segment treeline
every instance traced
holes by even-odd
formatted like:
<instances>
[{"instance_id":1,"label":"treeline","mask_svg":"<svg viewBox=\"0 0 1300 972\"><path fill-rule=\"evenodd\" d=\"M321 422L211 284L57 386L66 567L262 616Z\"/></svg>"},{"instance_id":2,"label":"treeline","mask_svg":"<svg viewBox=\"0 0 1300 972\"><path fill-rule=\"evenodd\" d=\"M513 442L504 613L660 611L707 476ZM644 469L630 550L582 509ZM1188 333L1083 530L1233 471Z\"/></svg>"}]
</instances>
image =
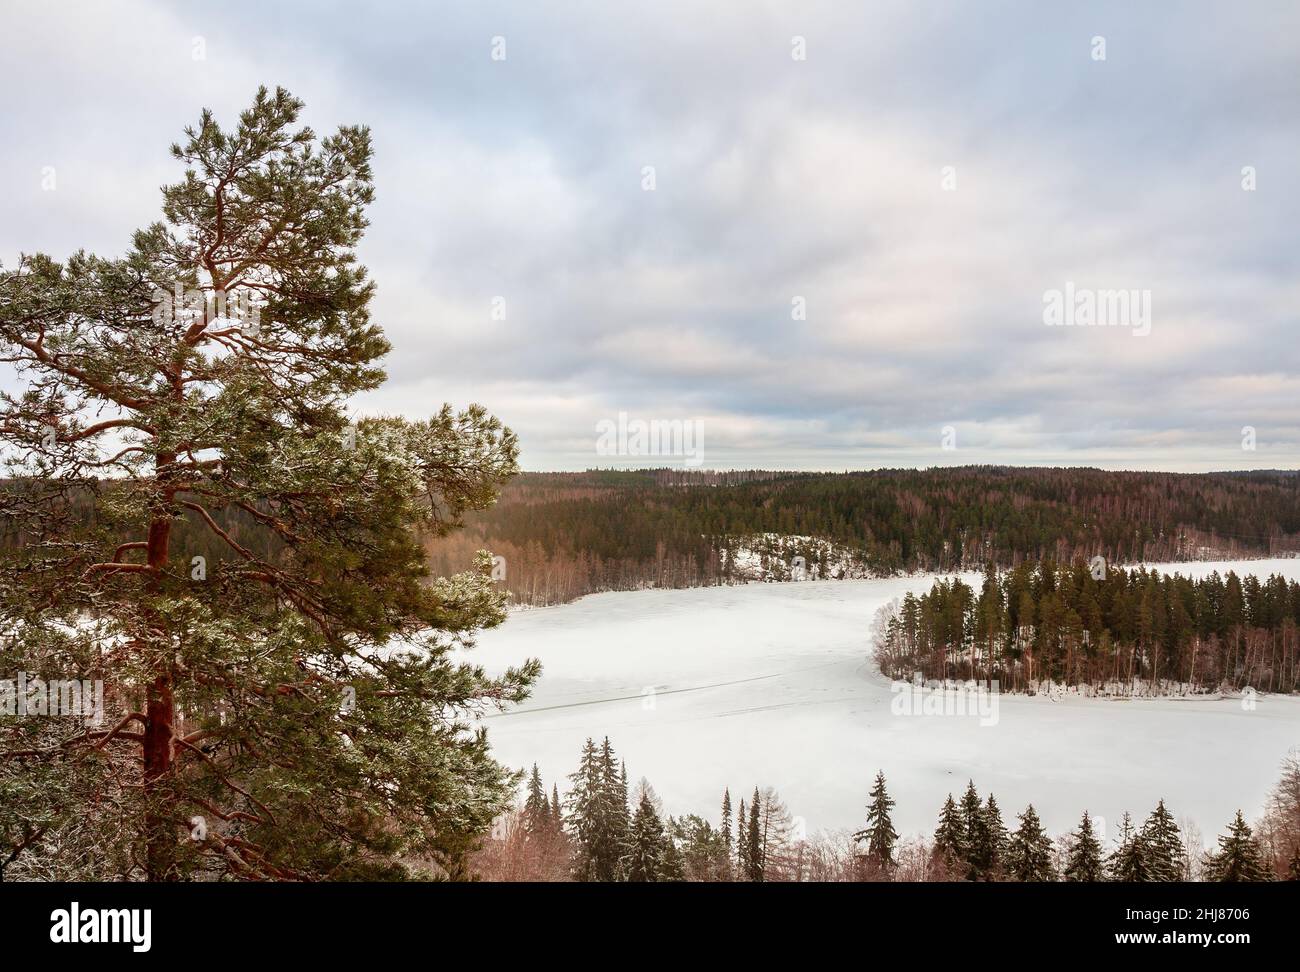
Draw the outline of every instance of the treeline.
<instances>
[{"instance_id":1,"label":"treeline","mask_svg":"<svg viewBox=\"0 0 1300 972\"><path fill-rule=\"evenodd\" d=\"M1239 810L1211 851L1205 851L1194 823L1179 824L1161 800L1139 827L1126 812L1112 840L1085 811L1074 831L1052 839L1031 804L1008 825L992 793L982 800L972 780L960 800L946 797L932 838L901 839L892 822L893 801L883 774L878 773L869 792L863 828L852 832L805 834L774 789L757 789L734 805L729 790L724 790L717 823L698 815L668 816L647 780L630 790L627 771L606 738L600 746L588 739L563 804L554 784L549 796L534 765L523 804L502 819L473 861L480 879L504 881L669 882L912 881L1135 882L1300 880L1300 753L1289 753L1262 820L1252 829Z\"/></svg>"},{"instance_id":2,"label":"treeline","mask_svg":"<svg viewBox=\"0 0 1300 972\"><path fill-rule=\"evenodd\" d=\"M520 474L505 487L495 507L466 517L466 528L426 542L432 571L443 577L469 568L476 550L487 549L501 558L502 582L517 603L541 605L565 602L593 592L653 587L682 588L760 579L821 578L978 569L990 562L1004 569L1043 559L1065 562L1102 556L1110 563L1274 556L1300 553L1300 476L1293 472L1183 474L979 466L834 474L663 470ZM30 501L59 505L69 529L84 537L137 538L140 525L99 520L86 487L10 480L0 483L0 550L32 544L5 513L24 490L40 494ZM211 563L234 555L230 547L187 510L178 510L173 548ZM228 506L212 511L218 525L236 542L265 559L275 559L274 541L248 511ZM89 488L103 491L129 487L106 480Z\"/></svg>"},{"instance_id":3,"label":"treeline","mask_svg":"<svg viewBox=\"0 0 1300 972\"><path fill-rule=\"evenodd\" d=\"M540 605L562 602L596 591L731 583L754 575L737 567L740 553L754 549L754 538L768 534L807 539L806 550L797 543L781 545L783 562L802 555L809 566L825 558L826 543L846 552L854 567L871 574L978 569L989 562L1005 568L1046 558L1062 562L1103 556L1110 563L1274 556L1300 552L1300 480L1294 472L1185 474L977 466L832 474L769 472L723 473L664 470L522 474L506 487L496 507L468 518L466 530L428 544L435 571L446 574L465 568L476 549L485 548L504 558L505 584L518 602ZM789 562L773 565L772 578L790 577ZM855 576L841 564L819 576Z\"/></svg>"},{"instance_id":4,"label":"treeline","mask_svg":"<svg viewBox=\"0 0 1300 972\"><path fill-rule=\"evenodd\" d=\"M1001 571L988 564L979 590L958 578L940 581L919 597L909 593L877 619L873 638L881 672L894 679L910 679L917 673L929 680L997 680L1002 690L1036 692L1055 684L1096 693L1179 692L1252 689L1273 692L1300 691L1300 584L1276 574L1264 580L1214 572L1201 580L1140 569L1121 569L1041 562Z\"/></svg>"}]
</instances>

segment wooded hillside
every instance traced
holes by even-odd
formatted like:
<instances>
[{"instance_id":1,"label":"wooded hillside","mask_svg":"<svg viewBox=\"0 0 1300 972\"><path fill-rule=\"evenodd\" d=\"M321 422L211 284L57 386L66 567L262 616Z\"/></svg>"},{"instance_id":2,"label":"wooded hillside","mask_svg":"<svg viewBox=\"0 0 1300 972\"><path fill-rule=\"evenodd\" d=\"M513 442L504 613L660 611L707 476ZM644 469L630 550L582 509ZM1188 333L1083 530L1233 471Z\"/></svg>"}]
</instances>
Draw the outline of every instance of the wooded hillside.
<instances>
[{"instance_id":1,"label":"wooded hillside","mask_svg":"<svg viewBox=\"0 0 1300 972\"><path fill-rule=\"evenodd\" d=\"M538 605L562 602L595 591L706 585L765 575L787 577L793 556L804 556L809 576L863 576L904 571L979 569L990 561L1002 568L1045 558L1062 563L1102 556L1110 563L1277 556L1300 551L1300 480L1294 472L1190 474L980 466L830 474L753 471L725 473L660 470L522 474L507 486L495 508L470 516L466 530L429 545L435 573L461 570L479 547L503 557L504 581L516 601ZM742 570L737 555L761 548L764 533L809 539L785 545L779 558L755 554L757 569Z\"/></svg>"}]
</instances>

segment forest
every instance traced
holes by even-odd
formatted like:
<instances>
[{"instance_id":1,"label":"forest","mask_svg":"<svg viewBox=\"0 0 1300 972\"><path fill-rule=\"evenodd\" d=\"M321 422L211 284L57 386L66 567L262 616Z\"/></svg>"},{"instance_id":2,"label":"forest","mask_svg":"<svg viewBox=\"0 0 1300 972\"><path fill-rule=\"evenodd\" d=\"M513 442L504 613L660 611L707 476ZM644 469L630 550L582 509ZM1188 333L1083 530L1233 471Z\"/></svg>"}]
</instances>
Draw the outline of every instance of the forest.
<instances>
[{"instance_id":1,"label":"forest","mask_svg":"<svg viewBox=\"0 0 1300 972\"><path fill-rule=\"evenodd\" d=\"M463 529L424 539L432 574L446 577L470 568L482 548L499 557L498 581L515 603L539 606L570 601L589 593L657 587L680 588L750 581L885 576L901 572L980 570L990 562L1003 569L1045 559L1063 562L1100 556L1114 564L1284 556L1300 552L1300 476L1293 472L1191 474L983 466L921 470L885 470L851 473L725 472L664 470L521 473L503 487L495 505L463 516ZM59 510L70 524L111 537L124 536L129 527L104 516L116 487L112 481L69 484L7 480L0 489L14 503L25 497ZM285 546L256 519L268 509L229 506L211 512L229 540L273 562ZM173 544L187 562L201 556L206 566L238 558L231 545L190 510L178 509ZM29 542L16 518L0 518L0 549L18 549Z\"/></svg>"},{"instance_id":2,"label":"forest","mask_svg":"<svg viewBox=\"0 0 1300 972\"><path fill-rule=\"evenodd\" d=\"M480 717L530 698L543 663L522 653L491 671L464 656L480 632L505 622L507 601L548 605L595 591L986 568L985 607L966 589L940 591L894 643L942 674L1100 682L1121 678L1295 688L1296 588L1272 581L1202 584L1118 574L1097 591L1068 564L1287 555L1300 545L1300 477L1280 471L1206 475L976 467L833 474L648 471L518 475L519 438L481 405L435 407L421 417L357 414L353 403L383 387L391 345L370 311L377 285L357 256L375 194L371 130L349 123L317 136L291 92L259 86L247 108L225 124L205 108L167 150L176 167L153 220L127 234L120 255L26 253L0 272L0 354L16 384L0 396L0 674L98 685L99 712L0 711L0 879L20 881L387 881L519 876L593 881L925 879L1256 879L1297 875L1296 764L1290 764L1270 815L1252 829L1239 814L1207 858L1160 805L1103 860L1086 817L1074 842L1053 844L1032 806L1011 822L973 787L943 808L933 841L899 842L883 775L876 776L862 830L821 843L805 836L774 789L722 795L721 819L666 815L647 782L634 788L608 741L587 743L563 800L534 771L523 806L513 810L518 774L497 760Z\"/></svg>"},{"instance_id":3,"label":"forest","mask_svg":"<svg viewBox=\"0 0 1300 972\"><path fill-rule=\"evenodd\" d=\"M973 780L958 800L949 794L939 811L933 837L900 837L890 815L896 805L882 773L877 773L867 793L862 827L855 831L806 833L802 819L793 816L775 788L759 787L736 799L724 788L716 819L693 813L670 816L647 779L630 786L627 769L606 737L600 745L588 738L563 801L554 782L549 793L535 765L528 779L523 800L499 819L470 864L477 878L496 881L697 882L994 881L1151 882L1300 880L1300 752L1289 753L1262 818L1252 827L1239 810L1209 851L1195 822L1177 819L1162 799L1139 825L1127 812L1110 834L1084 810L1074 831L1052 838L1031 804L1009 819L991 793L981 799Z\"/></svg>"},{"instance_id":4,"label":"forest","mask_svg":"<svg viewBox=\"0 0 1300 972\"><path fill-rule=\"evenodd\" d=\"M1224 689L1293 692L1300 688L1300 584L1277 575L1267 578L1213 573L1201 580L1151 571L1043 561L1000 571L989 564L979 590L957 578L939 580L921 597L910 594L886 608L874 634L876 656L884 675L904 680L919 672L925 679L996 680L1003 691L1044 691L1056 684L1103 694L1208 692Z\"/></svg>"},{"instance_id":5,"label":"forest","mask_svg":"<svg viewBox=\"0 0 1300 972\"><path fill-rule=\"evenodd\" d=\"M879 576L901 572L982 569L988 562L1007 569L1026 561L1105 558L1109 564L1282 556L1300 551L1300 479L1295 472L1184 474L1073 469L975 466L845 473L697 472L666 470L523 473L505 487L495 507L466 516L465 529L426 544L435 574L462 570L482 547L501 558L506 588L515 602L533 605L559 604L592 592L657 587L685 587L790 577L798 556L808 578Z\"/></svg>"}]
</instances>

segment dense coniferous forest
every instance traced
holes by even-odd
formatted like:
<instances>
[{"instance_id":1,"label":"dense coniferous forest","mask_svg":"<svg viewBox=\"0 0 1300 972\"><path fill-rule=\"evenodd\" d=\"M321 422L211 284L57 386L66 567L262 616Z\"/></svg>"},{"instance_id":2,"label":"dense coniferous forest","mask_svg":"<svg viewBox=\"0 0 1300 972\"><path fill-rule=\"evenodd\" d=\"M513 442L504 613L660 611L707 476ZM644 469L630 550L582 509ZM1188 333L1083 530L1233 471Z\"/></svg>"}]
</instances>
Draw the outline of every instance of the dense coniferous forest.
<instances>
[{"instance_id":1,"label":"dense coniferous forest","mask_svg":"<svg viewBox=\"0 0 1300 972\"><path fill-rule=\"evenodd\" d=\"M881 671L894 678L997 680L1005 691L1036 691L1053 683L1091 691L1127 694L1140 685L1142 691L1210 691L1222 688L1293 692L1300 688L1300 584L1283 578L1210 574L1201 580L1138 569L1128 570L1042 562L999 572L990 564L978 589L957 578L940 580L920 598L910 594L888 608L874 636Z\"/></svg>"},{"instance_id":2,"label":"dense coniferous forest","mask_svg":"<svg viewBox=\"0 0 1300 972\"><path fill-rule=\"evenodd\" d=\"M680 588L752 580L880 576L901 572L982 569L989 561L1004 569L1044 558L1064 562L1103 556L1110 564L1275 556L1300 553L1300 476L1293 472L1183 474L1042 468L964 467L832 474L771 472L595 471L583 473L522 473L505 487L495 507L465 516L465 529L426 542L434 575L447 576L468 568L481 548L501 557L501 581L517 603L540 605L568 602L587 593L655 587ZM90 527L96 506L88 491L112 492L112 480L89 486L11 482L3 484L7 493L31 493L35 502L58 505L78 528ZM176 549L211 564L232 558L231 547L189 511L182 511L176 525ZM276 539L260 528L254 513L230 506L213 515L233 541L270 560L278 554ZM26 540L9 519L0 520L0 548L11 549ZM103 521L93 525L109 536L125 535L131 524Z\"/></svg>"},{"instance_id":3,"label":"dense coniferous forest","mask_svg":"<svg viewBox=\"0 0 1300 972\"><path fill-rule=\"evenodd\" d=\"M1294 472L1191 474L981 466L831 474L758 471L727 473L662 470L522 474L506 487L496 507L468 517L465 530L429 544L435 573L461 570L479 547L502 557L506 585L517 602L538 605L565 602L590 592L655 587L682 587L791 577L801 556L806 578L873 576L899 572L980 569L989 561L1002 568L1045 558L1063 562L1102 556L1110 563L1274 556L1300 551L1300 480Z\"/></svg>"},{"instance_id":4,"label":"dense coniferous forest","mask_svg":"<svg viewBox=\"0 0 1300 972\"><path fill-rule=\"evenodd\" d=\"M1252 827L1239 811L1208 850L1194 821L1178 821L1162 799L1140 824L1127 813L1110 831L1084 811L1075 830L1052 838L1032 805L1007 818L992 793L982 798L971 780L958 800L951 793L937 812L933 837L900 837L890 817L896 803L881 772L865 792L864 827L854 832L808 834L773 787L758 787L735 798L724 788L716 817L668 814L648 780L630 786L627 770L607 738L599 744L587 739L563 802L554 783L549 794L535 765L528 779L525 799L501 819L471 864L483 879L512 881L699 882L900 881L1139 882L1300 880L1300 754L1289 754L1262 818Z\"/></svg>"}]
</instances>

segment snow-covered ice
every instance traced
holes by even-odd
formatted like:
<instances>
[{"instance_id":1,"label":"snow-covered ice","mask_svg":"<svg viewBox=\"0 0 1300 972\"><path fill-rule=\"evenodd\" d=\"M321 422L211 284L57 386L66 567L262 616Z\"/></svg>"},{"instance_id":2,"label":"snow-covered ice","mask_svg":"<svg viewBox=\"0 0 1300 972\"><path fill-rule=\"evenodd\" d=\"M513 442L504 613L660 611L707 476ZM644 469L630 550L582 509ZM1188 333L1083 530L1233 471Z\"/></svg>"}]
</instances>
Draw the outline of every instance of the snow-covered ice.
<instances>
[{"instance_id":1,"label":"snow-covered ice","mask_svg":"<svg viewBox=\"0 0 1300 972\"><path fill-rule=\"evenodd\" d=\"M647 776L671 813L697 812L715 819L724 786L736 802L756 786L773 785L809 830L861 826L869 785L878 768L884 771L896 801L895 824L903 834L932 833L945 793L959 794L971 777L982 795L994 792L1009 823L1031 800L1053 834L1073 828L1083 808L1106 821L1111 835L1124 809L1141 818L1163 797L1175 816L1194 819L1210 842L1240 806L1249 819L1259 814L1287 749L1300 745L1300 698L1260 695L1251 711L1239 699L1157 700L1051 699L1001 695L996 725L981 726L979 716L895 716L890 685L869 659L871 618L889 599L930 588L935 576L604 593L566 605L515 613L499 628L482 634L475 656L492 671L532 656L545 666L532 699L486 720L495 754L514 768L538 763L548 785L558 777L562 793L585 738L608 735L634 780ZM1300 579L1300 559L1160 565L1160 569L1200 577L1216 569Z\"/></svg>"}]
</instances>

